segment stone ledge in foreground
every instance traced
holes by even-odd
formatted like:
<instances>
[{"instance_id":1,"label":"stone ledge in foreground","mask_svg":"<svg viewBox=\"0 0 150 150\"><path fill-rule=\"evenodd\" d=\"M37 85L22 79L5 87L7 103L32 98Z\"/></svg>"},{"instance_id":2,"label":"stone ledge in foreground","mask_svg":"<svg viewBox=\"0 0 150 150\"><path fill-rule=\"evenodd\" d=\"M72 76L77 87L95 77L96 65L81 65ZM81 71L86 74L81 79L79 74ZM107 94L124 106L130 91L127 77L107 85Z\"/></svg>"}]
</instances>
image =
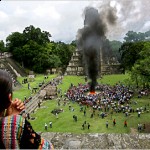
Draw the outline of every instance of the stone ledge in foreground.
<instances>
[{"instance_id":1,"label":"stone ledge in foreground","mask_svg":"<svg viewBox=\"0 0 150 150\"><path fill-rule=\"evenodd\" d=\"M50 140L53 144L55 149L150 149L150 134L141 134L143 133L137 134L113 134L97 133L91 134L93 133L85 134L81 134L63 133L54 133L49 132L45 133L41 133L41 136L46 139Z\"/></svg>"}]
</instances>

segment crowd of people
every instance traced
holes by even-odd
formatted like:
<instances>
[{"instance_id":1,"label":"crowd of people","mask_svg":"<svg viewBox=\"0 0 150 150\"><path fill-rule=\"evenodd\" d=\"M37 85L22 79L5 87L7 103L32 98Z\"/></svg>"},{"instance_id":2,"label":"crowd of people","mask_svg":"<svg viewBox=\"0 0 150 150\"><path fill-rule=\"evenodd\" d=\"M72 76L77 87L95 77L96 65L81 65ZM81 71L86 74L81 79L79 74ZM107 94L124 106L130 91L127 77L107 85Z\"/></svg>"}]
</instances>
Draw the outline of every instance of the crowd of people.
<instances>
[{"instance_id":1,"label":"crowd of people","mask_svg":"<svg viewBox=\"0 0 150 150\"><path fill-rule=\"evenodd\" d=\"M78 86L73 86L75 85L71 84L69 89L68 90L65 94L65 98L66 96L70 101L79 103L80 107L80 111L84 113L84 117L86 115L86 111L83 108L84 105L92 108L91 119L95 115L95 111L97 111L102 119L108 116L109 114L112 118L112 114L115 112L116 113L123 113L125 117L132 115L132 113L137 113L138 118L139 117L145 112L149 112L149 103L146 105L138 108L137 101L131 100L132 96L133 98L134 92L127 87L120 83L116 83L116 85L112 86L107 85L97 84L95 88L95 93L90 93L89 88L90 85L87 83L85 84L78 84ZM148 95L148 91L146 90L140 90L137 98L139 98L145 95ZM125 120L124 123L124 127L127 127L127 120ZM116 123L115 119L113 122L113 125L117 124ZM107 125L108 128L108 123L106 123ZM139 128L138 126L138 130L139 132ZM134 108L133 106L134 104Z\"/></svg>"},{"instance_id":2,"label":"crowd of people","mask_svg":"<svg viewBox=\"0 0 150 150\"><path fill-rule=\"evenodd\" d=\"M112 120L112 115L114 112L117 113L123 113L125 117L127 117L131 115L131 114L135 112L135 114L136 112L138 117L141 117L142 113L147 112L149 112L149 105L146 105L142 107L138 107L136 100L134 100L130 101L134 94L132 90L120 83L120 82L113 86L105 85L101 84L97 84L95 88L95 93L91 94L89 90L91 85L86 82L85 84L78 84L78 86L75 86L71 83L70 87L66 92L64 96L66 97L64 99L62 93L61 87L57 92L59 96L57 105L60 106L63 98L63 103L64 107L67 104L68 100L74 103L75 102L79 103L80 107L80 112L83 112L84 116L86 116L86 111L83 106L90 107L91 107L92 112L91 113L91 118L93 118L97 110L99 117L104 118L110 115ZM62 76L60 80L60 78L53 79L49 84L56 86L57 85L61 83L62 83ZM148 90L140 90L137 98L141 98L143 95L147 95L148 94ZM74 115L73 114L73 119L76 123L78 119L78 116ZM123 121L124 127L127 127L127 120L125 119L124 123ZM74 112L74 108L69 105L69 110ZM113 124L115 127L116 121L117 120L113 120ZM54 114L58 120L58 112L56 116L56 114ZM131 104L135 105L134 109ZM144 129L143 126L142 124L142 129ZM45 129L47 129L46 126ZM137 130L140 131L142 130Z\"/></svg>"},{"instance_id":3,"label":"crowd of people","mask_svg":"<svg viewBox=\"0 0 150 150\"><path fill-rule=\"evenodd\" d=\"M119 84L116 84L116 85L112 87L108 85L97 85L96 88L95 94L90 94L89 87L91 85L87 84L80 84L77 86L73 86L72 84L65 95L70 101L77 102L80 104L81 104L93 107L93 110L102 110L105 112L106 112L112 109L113 111L118 112L132 112L133 110L130 106L129 104L131 103L130 100L133 95L133 92L123 85Z\"/></svg>"}]
</instances>

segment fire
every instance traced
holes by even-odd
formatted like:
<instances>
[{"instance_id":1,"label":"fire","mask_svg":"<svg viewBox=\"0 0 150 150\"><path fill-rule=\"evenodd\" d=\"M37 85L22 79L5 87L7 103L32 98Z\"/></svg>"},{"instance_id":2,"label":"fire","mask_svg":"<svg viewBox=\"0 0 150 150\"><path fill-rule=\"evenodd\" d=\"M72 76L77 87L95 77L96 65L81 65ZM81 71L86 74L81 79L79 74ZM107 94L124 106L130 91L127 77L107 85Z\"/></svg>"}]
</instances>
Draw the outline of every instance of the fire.
<instances>
[{"instance_id":1,"label":"fire","mask_svg":"<svg viewBox=\"0 0 150 150\"><path fill-rule=\"evenodd\" d=\"M94 91L90 91L90 93L88 94L94 95L97 93Z\"/></svg>"}]
</instances>

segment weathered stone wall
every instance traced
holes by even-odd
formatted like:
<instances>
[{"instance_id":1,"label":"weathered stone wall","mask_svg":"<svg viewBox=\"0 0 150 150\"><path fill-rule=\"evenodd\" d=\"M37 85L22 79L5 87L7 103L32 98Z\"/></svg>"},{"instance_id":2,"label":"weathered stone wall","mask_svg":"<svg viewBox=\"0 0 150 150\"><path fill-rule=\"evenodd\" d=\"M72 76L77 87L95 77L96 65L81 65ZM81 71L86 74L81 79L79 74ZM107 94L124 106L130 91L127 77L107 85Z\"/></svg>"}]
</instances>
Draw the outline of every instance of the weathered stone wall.
<instances>
[{"instance_id":1,"label":"weathered stone wall","mask_svg":"<svg viewBox=\"0 0 150 150\"><path fill-rule=\"evenodd\" d=\"M137 134L108 134L102 133L90 134L84 134L58 133L51 133L47 132L49 133L41 133L41 136L49 140L53 143L55 149L150 149L150 134L141 134L143 133Z\"/></svg>"}]
</instances>

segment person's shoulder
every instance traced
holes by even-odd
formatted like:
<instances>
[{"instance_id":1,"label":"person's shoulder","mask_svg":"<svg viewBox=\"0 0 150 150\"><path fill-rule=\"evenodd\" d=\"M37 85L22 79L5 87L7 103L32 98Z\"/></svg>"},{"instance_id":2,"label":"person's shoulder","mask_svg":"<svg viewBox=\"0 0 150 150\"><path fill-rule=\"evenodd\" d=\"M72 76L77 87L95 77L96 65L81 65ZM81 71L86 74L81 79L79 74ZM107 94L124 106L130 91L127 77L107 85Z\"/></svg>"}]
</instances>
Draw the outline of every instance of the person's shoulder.
<instances>
[{"instance_id":1,"label":"person's shoulder","mask_svg":"<svg viewBox=\"0 0 150 150\"><path fill-rule=\"evenodd\" d=\"M24 117L20 115L12 115L4 117L7 118L13 118L20 119L24 119Z\"/></svg>"},{"instance_id":2,"label":"person's shoulder","mask_svg":"<svg viewBox=\"0 0 150 150\"><path fill-rule=\"evenodd\" d=\"M2 121L5 122L14 123L19 124L17 123L21 124L19 123L24 122L25 118L20 115L12 115L4 117L3 116Z\"/></svg>"},{"instance_id":3,"label":"person's shoulder","mask_svg":"<svg viewBox=\"0 0 150 150\"><path fill-rule=\"evenodd\" d=\"M23 127L24 129L25 122L25 118L20 115L11 115L9 116L3 117L0 121L0 126L5 129L9 130L13 130L12 129L17 131L18 133L18 130L22 129Z\"/></svg>"}]
</instances>

